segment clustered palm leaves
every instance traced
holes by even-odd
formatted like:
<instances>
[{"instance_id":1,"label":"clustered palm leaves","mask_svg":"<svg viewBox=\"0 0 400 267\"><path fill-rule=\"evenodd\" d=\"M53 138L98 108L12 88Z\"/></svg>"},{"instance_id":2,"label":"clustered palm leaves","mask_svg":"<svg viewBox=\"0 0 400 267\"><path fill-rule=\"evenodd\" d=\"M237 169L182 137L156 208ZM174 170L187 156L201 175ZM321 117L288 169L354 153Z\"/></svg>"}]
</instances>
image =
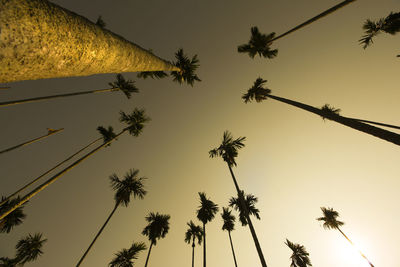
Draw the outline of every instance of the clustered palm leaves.
<instances>
[{"instance_id":1,"label":"clustered palm leaves","mask_svg":"<svg viewBox=\"0 0 400 267\"><path fill-rule=\"evenodd\" d=\"M109 267L133 267L134 265L133 259L134 260L138 259L138 255L141 251L146 250L146 245L142 242L134 242L129 249L124 249L116 253L115 252L115 257L113 259L109 264Z\"/></svg>"},{"instance_id":2,"label":"clustered palm leaves","mask_svg":"<svg viewBox=\"0 0 400 267\"><path fill-rule=\"evenodd\" d=\"M199 61L196 54L191 59L187 56L184 54L183 49L179 49L175 54L176 62L175 60L174 65L180 69L182 71L172 71L171 74L173 77L173 81L175 81L179 83L181 83L185 82L190 85L193 86L194 82L197 81L201 81L200 79L195 73L199 66Z\"/></svg>"},{"instance_id":3,"label":"clustered palm leaves","mask_svg":"<svg viewBox=\"0 0 400 267\"><path fill-rule=\"evenodd\" d=\"M258 201L258 198L251 194L247 194L245 195L243 191L240 192L241 196L236 197L231 197L229 201L229 206L233 208L237 211L239 211L239 219L243 227L244 226L248 225L248 222L246 214L246 209L248 213L250 215L256 216L255 217L259 220L260 220L259 209L256 208L255 205ZM241 203L241 202L238 198L242 197L244 200L245 208Z\"/></svg>"},{"instance_id":4,"label":"clustered palm leaves","mask_svg":"<svg viewBox=\"0 0 400 267\"><path fill-rule=\"evenodd\" d=\"M188 228L185 234L185 242L189 244L192 242L192 267L194 267L194 255L195 243L196 239L197 241L200 246L202 241L203 235L203 230L200 225L195 225L193 221L191 220L188 224L187 222Z\"/></svg>"},{"instance_id":5,"label":"clustered palm leaves","mask_svg":"<svg viewBox=\"0 0 400 267\"><path fill-rule=\"evenodd\" d=\"M25 213L23 211L23 205L22 205L9 214L8 216L0 220L0 233L8 233L16 226L20 225L26 217ZM6 200L6 198L2 196L2 203L0 206L0 214L4 213L20 201L20 198L18 197L14 199L10 199Z\"/></svg>"},{"instance_id":6,"label":"clustered palm leaves","mask_svg":"<svg viewBox=\"0 0 400 267\"><path fill-rule=\"evenodd\" d=\"M102 28L105 28L106 24L102 18L101 14L100 17L99 15L95 24Z\"/></svg>"},{"instance_id":7,"label":"clustered palm leaves","mask_svg":"<svg viewBox=\"0 0 400 267\"><path fill-rule=\"evenodd\" d=\"M133 92L134 93L138 93L139 91L139 89L134 85L134 81L125 79L122 74L117 74L116 79L114 82L110 82L109 84L113 89L122 91L128 99L130 99Z\"/></svg>"},{"instance_id":8,"label":"clustered palm leaves","mask_svg":"<svg viewBox=\"0 0 400 267\"><path fill-rule=\"evenodd\" d=\"M228 234L231 246L234 262L236 267L237 267L237 263L235 254L232 240L231 236L231 232L234 230L235 222L235 217L236 216L232 215L232 211L225 207L223 207L223 211L221 214L222 220L223 218L223 223L222 230L224 230L228 231Z\"/></svg>"},{"instance_id":9,"label":"clustered palm leaves","mask_svg":"<svg viewBox=\"0 0 400 267\"><path fill-rule=\"evenodd\" d=\"M312 266L311 262L309 258L309 253L308 253L303 245L296 244L291 242L287 239L285 244L292 250L291 261L292 261L290 266L293 267L303 267Z\"/></svg>"},{"instance_id":10,"label":"clustered palm leaves","mask_svg":"<svg viewBox=\"0 0 400 267\"><path fill-rule=\"evenodd\" d=\"M225 131L223 134L223 138L222 142L220 146L209 151L210 158L219 157L217 156L222 157L225 162L230 166L235 166L237 165L235 159L238 155L238 150L244 147L244 145L245 137L240 137L236 139L233 139L232 135L229 131Z\"/></svg>"},{"instance_id":11,"label":"clustered palm leaves","mask_svg":"<svg viewBox=\"0 0 400 267\"><path fill-rule=\"evenodd\" d=\"M275 33L274 32L267 35L260 33L258 27L254 26L255 27L251 27L251 37L248 43L238 46L238 52L241 53L248 53L248 55L252 58L254 58L257 54L261 57L267 58L271 59L277 56L278 50L276 49L271 49L269 45L273 42L271 40L275 37Z\"/></svg>"}]
</instances>

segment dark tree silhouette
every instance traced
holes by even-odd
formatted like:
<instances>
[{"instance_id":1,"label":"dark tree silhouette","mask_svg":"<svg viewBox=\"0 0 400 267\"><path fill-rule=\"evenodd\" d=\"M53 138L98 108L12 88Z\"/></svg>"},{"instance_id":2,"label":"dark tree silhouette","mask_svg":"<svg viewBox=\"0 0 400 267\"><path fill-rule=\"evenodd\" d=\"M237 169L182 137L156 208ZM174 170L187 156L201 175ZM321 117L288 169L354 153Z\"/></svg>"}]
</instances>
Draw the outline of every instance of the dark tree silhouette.
<instances>
[{"instance_id":1,"label":"dark tree silhouette","mask_svg":"<svg viewBox=\"0 0 400 267\"><path fill-rule=\"evenodd\" d=\"M179 71L173 71L171 72L171 76L173 76L173 81L175 81L181 84L181 83L185 82L189 85L193 86L194 82L197 81L201 81L200 79L195 73L199 66L199 61L197 57L197 55L194 55L191 60L187 55L184 54L183 49L179 49L175 54L176 61L173 64L181 70Z\"/></svg>"},{"instance_id":2,"label":"dark tree silhouette","mask_svg":"<svg viewBox=\"0 0 400 267\"><path fill-rule=\"evenodd\" d=\"M134 242L130 248L128 249L124 249L116 253L114 259L109 263L109 267L133 267L134 265L133 259L134 260L138 259L138 255L140 251L146 250L146 245L142 242Z\"/></svg>"},{"instance_id":3,"label":"dark tree silhouette","mask_svg":"<svg viewBox=\"0 0 400 267\"><path fill-rule=\"evenodd\" d=\"M103 20L101 15L99 15L95 24L102 28L105 28L106 26L106 24L104 20Z\"/></svg>"},{"instance_id":4,"label":"dark tree silhouette","mask_svg":"<svg viewBox=\"0 0 400 267\"><path fill-rule=\"evenodd\" d=\"M290 266L293 267L303 267L312 266L311 262L309 258L309 254L306 250L304 246L290 242L287 238L285 244L292 250L292 254L290 258L292 262Z\"/></svg>"},{"instance_id":5,"label":"dark tree silhouette","mask_svg":"<svg viewBox=\"0 0 400 267\"><path fill-rule=\"evenodd\" d=\"M337 218L339 215L339 213L331 208L320 207L323 213L323 217L317 218L318 221L322 221L323 223L323 227L326 229L334 229L339 231L346 239L350 244L354 246L354 244L344 233L340 228L340 227L344 225L344 222L338 221ZM374 266L363 253L359 250L358 250L361 256L368 262L371 267L375 267Z\"/></svg>"},{"instance_id":6,"label":"dark tree silhouette","mask_svg":"<svg viewBox=\"0 0 400 267\"><path fill-rule=\"evenodd\" d=\"M13 211L6 217L0 220L0 233L8 233L16 226L20 225L26 217L26 216L23 212L23 205L22 205ZM20 201L19 197L12 199L2 197L2 203L0 206L0 214L1 214L9 209L13 206Z\"/></svg>"},{"instance_id":7,"label":"dark tree silhouette","mask_svg":"<svg viewBox=\"0 0 400 267\"><path fill-rule=\"evenodd\" d=\"M227 208L223 207L223 211L221 214L222 220L223 218L223 223L222 230L224 230L228 231L229 238L231 246L235 267L237 267L237 263L235 254L232 240L231 236L231 232L234 230L235 222L235 216L231 214L233 212Z\"/></svg>"},{"instance_id":8,"label":"dark tree silhouette","mask_svg":"<svg viewBox=\"0 0 400 267\"><path fill-rule=\"evenodd\" d=\"M258 198L251 194L247 194L246 197L243 191L242 190L240 194L241 195L236 198L235 197L231 197L229 202L229 206L233 208L237 211L239 212L239 219L242 225L243 226L244 226L248 225L248 221L246 215L246 209L248 213L250 215L251 215L255 216L259 221L260 219L259 213L260 211L254 205L258 202ZM241 205L240 197L244 198L244 200L245 206Z\"/></svg>"},{"instance_id":9,"label":"dark tree silhouette","mask_svg":"<svg viewBox=\"0 0 400 267\"><path fill-rule=\"evenodd\" d=\"M189 244L192 242L192 267L194 267L194 254L195 244L196 238L197 240L199 245L201 245L203 234L203 228L202 230L201 226L195 225L193 221L191 220L188 224L187 222L188 228L185 234L185 242Z\"/></svg>"},{"instance_id":10,"label":"dark tree silhouette","mask_svg":"<svg viewBox=\"0 0 400 267\"><path fill-rule=\"evenodd\" d=\"M169 75L166 72L162 71L158 71L154 72L139 72L137 75L138 78L146 79L148 78L157 79L161 79L166 77Z\"/></svg>"}]
</instances>

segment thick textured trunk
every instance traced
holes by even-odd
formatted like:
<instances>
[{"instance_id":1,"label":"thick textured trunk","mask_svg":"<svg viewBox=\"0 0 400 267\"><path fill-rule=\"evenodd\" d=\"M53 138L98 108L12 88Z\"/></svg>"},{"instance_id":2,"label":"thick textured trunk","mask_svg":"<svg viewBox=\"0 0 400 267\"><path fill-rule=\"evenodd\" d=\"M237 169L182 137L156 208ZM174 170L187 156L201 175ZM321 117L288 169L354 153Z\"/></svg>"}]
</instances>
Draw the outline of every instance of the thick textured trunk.
<instances>
[{"instance_id":1,"label":"thick textured trunk","mask_svg":"<svg viewBox=\"0 0 400 267\"><path fill-rule=\"evenodd\" d=\"M400 135L393 132L382 129L350 118L345 117L335 114L330 114L324 113L321 109L305 104L295 101L280 97L272 95L268 95L267 97L283 102L290 105L295 106L323 117L327 119L335 121L341 124L360 131L366 133L395 144L400 145Z\"/></svg>"},{"instance_id":2,"label":"thick textured trunk","mask_svg":"<svg viewBox=\"0 0 400 267\"><path fill-rule=\"evenodd\" d=\"M101 140L102 140L102 138L98 138L87 145L64 160L60 162L56 165L39 176L31 181L27 184L12 194L10 195L0 203L0 207L2 205L8 200L16 196L25 189L39 180L44 176L60 166L71 159L75 156L83 151L95 143Z\"/></svg>"},{"instance_id":3,"label":"thick textured trunk","mask_svg":"<svg viewBox=\"0 0 400 267\"><path fill-rule=\"evenodd\" d=\"M83 95L88 94L95 93L110 92L120 90L119 88L111 88L107 89L93 90L88 91L78 92L73 93L61 94L49 96L38 97L26 99L19 100L15 100L3 102L0 102L0 107L9 106L20 104L35 102L36 102L58 98L73 96Z\"/></svg>"},{"instance_id":4,"label":"thick textured trunk","mask_svg":"<svg viewBox=\"0 0 400 267\"><path fill-rule=\"evenodd\" d=\"M371 267L375 267L374 266L362 252L358 249L357 249L358 251L364 259L368 262ZM350 244L354 246L356 248L352 241L344 234L340 228L337 228L337 231L338 229L340 233L348 240Z\"/></svg>"},{"instance_id":5,"label":"thick textured trunk","mask_svg":"<svg viewBox=\"0 0 400 267\"><path fill-rule=\"evenodd\" d=\"M104 229L115 212L119 205L119 203L117 202L114 207L112 211L107 219L96 235L95 237L85 252L77 264L76 267L80 266L83 261L90 250Z\"/></svg>"},{"instance_id":6,"label":"thick textured trunk","mask_svg":"<svg viewBox=\"0 0 400 267\"><path fill-rule=\"evenodd\" d=\"M233 255L234 263L235 263L235 267L237 267L237 263L235 254L232 240L231 236L231 232L229 231L228 231L230 242Z\"/></svg>"},{"instance_id":7,"label":"thick textured trunk","mask_svg":"<svg viewBox=\"0 0 400 267\"><path fill-rule=\"evenodd\" d=\"M18 145L8 148L4 150L0 151L0 154L8 152L21 147L28 145L40 140L56 133L64 130L64 128L62 128L57 130L51 131L49 131L48 134L44 135L34 139L30 140Z\"/></svg>"},{"instance_id":8,"label":"thick textured trunk","mask_svg":"<svg viewBox=\"0 0 400 267\"><path fill-rule=\"evenodd\" d=\"M301 28L318 20L319 19L324 17L330 14L347 5L351 3L357 1L355 0L346 0L342 2L325 11L314 17L301 24L282 34L274 38L270 41L271 43Z\"/></svg>"},{"instance_id":9,"label":"thick textured trunk","mask_svg":"<svg viewBox=\"0 0 400 267\"><path fill-rule=\"evenodd\" d=\"M0 26L1 30L0 41L0 83L28 80L63 77L84 76L102 73L113 73L147 71L180 71L177 67L118 35L102 28L84 17L63 8L46 0L0 0Z\"/></svg>"},{"instance_id":10,"label":"thick textured trunk","mask_svg":"<svg viewBox=\"0 0 400 267\"><path fill-rule=\"evenodd\" d=\"M194 267L194 256L195 242L195 237L193 237L192 248L192 267Z\"/></svg>"},{"instance_id":11,"label":"thick textured trunk","mask_svg":"<svg viewBox=\"0 0 400 267\"><path fill-rule=\"evenodd\" d=\"M150 245L148 253L145 264L145 267L147 267L150 255L153 244L153 242L151 242L151 245Z\"/></svg>"},{"instance_id":12,"label":"thick textured trunk","mask_svg":"<svg viewBox=\"0 0 400 267\"><path fill-rule=\"evenodd\" d=\"M265 261L262 250L260 245L254 228L252 223L245 203L243 194L241 194L241 191L239 187L232 169L230 165L228 164L227 164L229 169L236 188L238 195L239 200L245 212L246 219L248 223L258 254L260 259L261 264L263 267L267 267L266 261Z\"/></svg>"},{"instance_id":13,"label":"thick textured trunk","mask_svg":"<svg viewBox=\"0 0 400 267\"><path fill-rule=\"evenodd\" d=\"M206 267L206 232L205 223L203 223L203 267Z\"/></svg>"},{"instance_id":14,"label":"thick textured trunk","mask_svg":"<svg viewBox=\"0 0 400 267\"><path fill-rule=\"evenodd\" d=\"M58 179L64 174L79 164L92 155L97 152L102 148L106 146L112 142L116 139L128 129L126 128L125 128L113 138L107 142L104 143L94 149L74 162L70 165L59 172L40 185L38 186L33 190L22 198L21 198L19 202L9 209L2 214L0 214L0 220L29 200L41 191L43 190Z\"/></svg>"}]
</instances>

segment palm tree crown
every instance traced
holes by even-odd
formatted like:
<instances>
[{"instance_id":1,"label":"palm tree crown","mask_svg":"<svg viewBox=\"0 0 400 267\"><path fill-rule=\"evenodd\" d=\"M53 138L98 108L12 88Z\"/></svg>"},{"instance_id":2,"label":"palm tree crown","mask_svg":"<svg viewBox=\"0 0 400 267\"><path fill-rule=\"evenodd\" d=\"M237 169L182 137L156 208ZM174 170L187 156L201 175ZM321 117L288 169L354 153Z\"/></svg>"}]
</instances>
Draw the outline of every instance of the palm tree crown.
<instances>
[{"instance_id":1,"label":"palm tree crown","mask_svg":"<svg viewBox=\"0 0 400 267\"><path fill-rule=\"evenodd\" d=\"M277 56L278 50L276 49L271 50L270 46L272 42L270 41L275 37L275 33L273 32L267 35L263 34L261 34L258 28L258 27L255 26L251 28L251 37L248 43L238 46L238 52L241 53L248 53L251 58L254 58L257 53L260 57L268 58L271 59Z\"/></svg>"},{"instance_id":2,"label":"palm tree crown","mask_svg":"<svg viewBox=\"0 0 400 267\"><path fill-rule=\"evenodd\" d=\"M0 221L0 233L8 233L16 226L21 224L26 217L26 216L23 212L23 206L20 206ZM7 211L20 201L20 200L19 196L17 198L9 200L3 203L0 207L0 214L2 214ZM2 197L2 202L7 198L3 197Z\"/></svg>"},{"instance_id":3,"label":"palm tree crown","mask_svg":"<svg viewBox=\"0 0 400 267\"><path fill-rule=\"evenodd\" d=\"M129 249L124 249L116 253L114 259L109 263L109 267L132 267L135 265L134 264L133 260L138 259L138 255L140 251L146 250L146 246L143 242L137 243L135 241Z\"/></svg>"},{"instance_id":4,"label":"palm tree crown","mask_svg":"<svg viewBox=\"0 0 400 267\"><path fill-rule=\"evenodd\" d=\"M234 230L235 220L235 216L231 214L233 212L226 207L223 207L223 211L221 214L222 220L223 218L223 223L222 230L226 230L229 232L233 231Z\"/></svg>"},{"instance_id":5,"label":"palm tree crown","mask_svg":"<svg viewBox=\"0 0 400 267\"><path fill-rule=\"evenodd\" d=\"M286 243L285 243L292 251L293 252L290 258L291 258L292 261L290 266L293 267L303 267L312 266L311 262L309 258L309 254L306 250L304 246L297 244L295 244L286 239Z\"/></svg>"},{"instance_id":6,"label":"palm tree crown","mask_svg":"<svg viewBox=\"0 0 400 267\"><path fill-rule=\"evenodd\" d=\"M243 99L245 103L252 102L250 101L254 100L258 103L262 101L267 99L269 94L271 93L271 90L262 86L268 81L258 77L260 78L257 78L253 85L249 90L248 88L248 92L243 95L242 98Z\"/></svg>"},{"instance_id":7,"label":"palm tree crown","mask_svg":"<svg viewBox=\"0 0 400 267\"><path fill-rule=\"evenodd\" d=\"M338 221L337 218L339 215L339 213L331 208L320 207L323 213L324 216L316 219L319 221L323 221L323 227L326 229L338 229L339 227L344 225L344 222Z\"/></svg>"},{"instance_id":8,"label":"palm tree crown","mask_svg":"<svg viewBox=\"0 0 400 267\"><path fill-rule=\"evenodd\" d=\"M199 245L201 244L203 235L203 230L200 225L195 225L193 221L192 220L187 224L189 227L185 234L185 242L189 244L189 243L193 241L193 244L197 238L197 240Z\"/></svg>"},{"instance_id":9,"label":"palm tree crown","mask_svg":"<svg viewBox=\"0 0 400 267\"><path fill-rule=\"evenodd\" d=\"M137 93L140 91L139 90L134 84L135 82L131 80L125 80L125 79L122 74L117 74L116 79L114 82L110 82L109 85L113 88L117 89L123 92L128 99L130 99L132 93Z\"/></svg>"},{"instance_id":10,"label":"palm tree crown","mask_svg":"<svg viewBox=\"0 0 400 267\"><path fill-rule=\"evenodd\" d=\"M150 121L150 118L145 116L145 111L146 110L142 109L135 108L131 114L126 114L125 112L121 111L120 112L120 122L126 123L128 126L123 130L129 130L130 134L136 137L139 136L142 131L143 131L144 125L146 122Z\"/></svg>"},{"instance_id":11,"label":"palm tree crown","mask_svg":"<svg viewBox=\"0 0 400 267\"><path fill-rule=\"evenodd\" d=\"M195 73L195 72L199 66L199 61L196 54L191 59L187 56L184 54L183 49L179 49L175 54L176 62L174 62L174 65L180 69L182 71L172 71L171 74L174 77L173 80L179 83L185 82L190 85L193 86L194 82L197 81L201 81L201 80Z\"/></svg>"},{"instance_id":12,"label":"palm tree crown","mask_svg":"<svg viewBox=\"0 0 400 267\"><path fill-rule=\"evenodd\" d=\"M236 139L233 139L232 135L229 131L225 131L223 135L223 137L222 144L218 147L211 150L209 152L210 157L215 157L219 156L222 157L225 162L230 166L235 166L237 165L235 159L238 155L238 149L239 149L245 146L243 142L245 139L245 137L240 137Z\"/></svg>"},{"instance_id":13,"label":"palm tree crown","mask_svg":"<svg viewBox=\"0 0 400 267\"><path fill-rule=\"evenodd\" d=\"M36 260L39 256L43 254L43 252L41 249L43 245L47 240L48 239L42 239L42 235L41 233L37 233L33 235L30 234L26 237L18 241L17 245L16 246L17 251L16 260L17 258L19 264L24 264L28 262Z\"/></svg>"},{"instance_id":14,"label":"palm tree crown","mask_svg":"<svg viewBox=\"0 0 400 267\"><path fill-rule=\"evenodd\" d=\"M257 203L258 199L258 198L251 194L247 194L244 198L244 191L241 191L245 204L248 211L249 215L253 215L258 219L260 220L259 209L255 208L255 203ZM229 202L229 206L233 208L237 211L239 211L239 219L242 224L242 226L246 226L248 223L247 221L244 206L243 208L240 201L239 196L237 198L233 197L231 197Z\"/></svg>"},{"instance_id":15,"label":"palm tree crown","mask_svg":"<svg viewBox=\"0 0 400 267\"><path fill-rule=\"evenodd\" d=\"M143 229L142 234L148 237L152 244L156 245L157 241L157 239L164 238L168 232L169 230L169 223L170 215L165 215L157 213L150 212L148 216L144 217L149 224Z\"/></svg>"},{"instance_id":16,"label":"palm tree crown","mask_svg":"<svg viewBox=\"0 0 400 267\"><path fill-rule=\"evenodd\" d=\"M112 126L107 127L109 128L102 127L104 126L100 126L98 127L97 128L98 132L100 133L103 139L103 142L106 143L110 141L116 137L116 135ZM110 146L112 144L110 143L106 146Z\"/></svg>"},{"instance_id":17,"label":"palm tree crown","mask_svg":"<svg viewBox=\"0 0 400 267\"><path fill-rule=\"evenodd\" d=\"M199 192L200 200L201 205L198 207L197 214L197 218L202 222L205 224L213 219L218 211L219 210L218 205L209 199L207 199L206 194L203 192Z\"/></svg>"},{"instance_id":18,"label":"palm tree crown","mask_svg":"<svg viewBox=\"0 0 400 267\"><path fill-rule=\"evenodd\" d=\"M143 181L147 178L143 177L138 177L139 170L135 169L130 169L128 173L125 175L123 180L120 180L116 174L113 174L109 177L112 188L116 191L114 198L117 204L120 204L126 206L129 204L131 195L138 198L143 199L147 192L144 189Z\"/></svg>"}]
</instances>

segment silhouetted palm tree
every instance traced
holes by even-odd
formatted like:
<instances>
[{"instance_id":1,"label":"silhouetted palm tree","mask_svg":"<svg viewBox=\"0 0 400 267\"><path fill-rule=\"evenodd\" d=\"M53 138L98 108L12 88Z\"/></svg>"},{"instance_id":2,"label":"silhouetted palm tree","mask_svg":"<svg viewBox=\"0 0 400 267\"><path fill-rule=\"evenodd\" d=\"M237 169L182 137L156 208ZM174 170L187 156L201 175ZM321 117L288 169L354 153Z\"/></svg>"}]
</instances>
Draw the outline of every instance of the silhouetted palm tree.
<instances>
[{"instance_id":1,"label":"silhouetted palm tree","mask_svg":"<svg viewBox=\"0 0 400 267\"><path fill-rule=\"evenodd\" d=\"M47 239L43 239L41 233L37 233L33 235L30 234L26 237L18 241L16 248L17 252L16 257L18 264L23 265L28 262L34 261L35 260L40 256L43 254L42 248L43 244L47 241Z\"/></svg>"},{"instance_id":2,"label":"silhouetted palm tree","mask_svg":"<svg viewBox=\"0 0 400 267\"><path fill-rule=\"evenodd\" d=\"M157 79L161 79L168 76L168 74L166 72L162 71L157 71L153 72L139 72L137 75L138 78L146 79L148 78Z\"/></svg>"},{"instance_id":3,"label":"silhouetted palm tree","mask_svg":"<svg viewBox=\"0 0 400 267\"><path fill-rule=\"evenodd\" d=\"M309 258L309 254L306 250L304 246L297 244L295 244L286 239L286 243L285 243L292 251L293 252L290 258L291 258L292 261L290 266L293 267L303 267L312 266L311 262Z\"/></svg>"},{"instance_id":4,"label":"silhouetted palm tree","mask_svg":"<svg viewBox=\"0 0 400 267\"><path fill-rule=\"evenodd\" d=\"M144 217L149 224L143 229L142 234L148 237L149 241L150 241L150 245L148 253L146 260L145 267L147 267L148 262L151 251L152 246L157 244L157 240L165 237L169 230L169 223L170 215L165 215L157 213L150 212L148 216Z\"/></svg>"},{"instance_id":5,"label":"silhouetted palm tree","mask_svg":"<svg viewBox=\"0 0 400 267\"><path fill-rule=\"evenodd\" d=\"M109 267L133 267L134 265L133 259L134 260L138 259L138 255L140 251L146 250L146 246L143 242L137 243L135 241L129 249L124 249L116 253L114 259L109 263Z\"/></svg>"},{"instance_id":6,"label":"silhouetted palm tree","mask_svg":"<svg viewBox=\"0 0 400 267\"><path fill-rule=\"evenodd\" d=\"M216 204L212 201L209 199L207 199L206 194L203 192L199 192L200 201L200 205L198 208L197 213L197 217L203 224L203 266L206 267L206 224L212 220L215 216L219 209L217 204Z\"/></svg>"},{"instance_id":7,"label":"silhouetted palm tree","mask_svg":"<svg viewBox=\"0 0 400 267\"><path fill-rule=\"evenodd\" d=\"M0 267L16 267L18 262L17 261L14 257L13 259L6 257L1 257L0 260Z\"/></svg>"},{"instance_id":8,"label":"silhouetted palm tree","mask_svg":"<svg viewBox=\"0 0 400 267\"><path fill-rule=\"evenodd\" d=\"M258 220L260 220L259 209L256 208L255 205L258 201L258 198L251 194L247 194L245 197L243 190L240 194L241 195L236 198L235 197L231 197L229 202L229 206L233 208L237 211L239 211L239 219L242 225L243 226L244 226L248 225L248 221L246 215L246 209L249 215L251 215L255 216ZM241 205L240 197L243 197L244 199L245 206Z\"/></svg>"},{"instance_id":9,"label":"silhouetted palm tree","mask_svg":"<svg viewBox=\"0 0 400 267\"><path fill-rule=\"evenodd\" d=\"M354 246L353 242L348 238L340 228L340 227L344 225L344 222L338 221L337 218L339 215L339 213L331 208L320 207L324 216L316 219L319 221L323 221L323 227L326 229L334 229L339 231L347 240L350 244ZM368 261L368 262L371 267L375 267L360 250L358 250L361 255L364 259Z\"/></svg>"},{"instance_id":10,"label":"silhouetted palm tree","mask_svg":"<svg viewBox=\"0 0 400 267\"><path fill-rule=\"evenodd\" d=\"M359 41L359 42L363 47L365 49L373 43L373 38L380 33L383 32L394 35L400 31L400 12L395 13L391 12L386 18L382 18L375 22L369 19L367 19L362 28L366 32Z\"/></svg>"},{"instance_id":11,"label":"silhouetted palm tree","mask_svg":"<svg viewBox=\"0 0 400 267\"><path fill-rule=\"evenodd\" d=\"M264 100L269 98L294 106L313 113L318 115L326 119L332 120L349 127L363 132L374 136L395 144L400 145L400 135L362 122L361 121L345 117L338 114L338 110L335 111L329 110L329 108L320 109L312 106L288 99L272 95L270 89L262 87L266 81L259 77L254 83L254 84L242 97L245 103L251 102L253 100L260 102Z\"/></svg>"},{"instance_id":12,"label":"silhouetted palm tree","mask_svg":"<svg viewBox=\"0 0 400 267\"><path fill-rule=\"evenodd\" d=\"M0 233L8 233L16 226L20 225L26 217L26 216L23 212L23 206L20 206L12 212L6 217L0 220ZM0 206L0 214L1 214L9 209L13 206L20 201L19 197L12 199L4 200L7 198L3 197L2 198L2 203Z\"/></svg>"},{"instance_id":13,"label":"silhouetted palm tree","mask_svg":"<svg viewBox=\"0 0 400 267\"><path fill-rule=\"evenodd\" d=\"M60 132L64 130L64 128L61 128L56 130L50 129L48 127L48 133L44 135L33 139L22 143L12 147L8 148L4 150L0 151L0 154L7 152L9 152L15 149L28 145L40 140L48 137L58 132Z\"/></svg>"},{"instance_id":14,"label":"silhouetted palm tree","mask_svg":"<svg viewBox=\"0 0 400 267\"><path fill-rule=\"evenodd\" d=\"M218 147L211 150L209 152L210 157L222 157L227 164L239 198L239 200L244 204L240 205L246 209L246 205L244 203L244 196L240 193L242 192L239 187L232 169L232 166L237 166L235 159L238 155L238 150L243 147L244 147L244 143L245 137L240 137L234 140L230 132L224 131L223 137L222 144ZM253 225L250 219L249 215L249 211L245 210L244 215L247 221L255 244L258 255L259 255L260 261L263 267L267 266L266 262Z\"/></svg>"},{"instance_id":15,"label":"silhouetted palm tree","mask_svg":"<svg viewBox=\"0 0 400 267\"><path fill-rule=\"evenodd\" d=\"M195 74L195 72L199 66L199 61L197 57L197 55L194 55L191 60L187 55L184 54L183 49L179 49L175 54L176 61L173 64L181 70L179 71L172 71L170 75L174 77L173 80L181 84L181 83L185 82L190 85L193 86L193 85L195 81L199 81L200 83L201 79Z\"/></svg>"},{"instance_id":16,"label":"silhouetted palm tree","mask_svg":"<svg viewBox=\"0 0 400 267\"><path fill-rule=\"evenodd\" d=\"M143 130L145 123L151 119L145 116L145 112L144 109L139 109L135 108L131 114L127 114L121 111L120 114L120 121L128 125L119 133L115 135L115 137L107 142L100 145L65 168L53 176L26 195L17 203L12 207L6 211L0 214L0 221L11 212L30 199L38 193L54 182L58 179L64 174L79 164L89 157L115 140L125 132L129 132L131 135L136 137L140 135Z\"/></svg>"},{"instance_id":17,"label":"silhouetted palm tree","mask_svg":"<svg viewBox=\"0 0 400 267\"><path fill-rule=\"evenodd\" d=\"M93 90L87 91L70 93L39 97L32 98L19 100L15 100L3 102L0 102L0 107L9 106L20 104L28 103L37 102L45 100L49 100L59 98L74 96L89 94L108 92L114 92L119 91L123 92L126 97L130 99L132 93L138 93L139 89L134 85L134 81L129 80L125 80L125 79L121 74L117 74L115 82L110 82L109 85L113 88L105 89Z\"/></svg>"},{"instance_id":18,"label":"silhouetted palm tree","mask_svg":"<svg viewBox=\"0 0 400 267\"><path fill-rule=\"evenodd\" d=\"M82 262L100 235L119 206L123 206L128 207L132 195L135 198L143 199L147 192L144 189L143 181L147 178L142 177L138 177L139 170L135 169L131 169L128 173L125 174L124 179L120 180L116 174L112 174L109 178L110 179L111 187L116 191L114 196L115 204L113 209L103 225L100 229L91 243L81 258L76 266L78 267Z\"/></svg>"},{"instance_id":19,"label":"silhouetted palm tree","mask_svg":"<svg viewBox=\"0 0 400 267\"><path fill-rule=\"evenodd\" d=\"M102 18L102 17L103 16L99 15L95 24L102 28L105 28L106 24Z\"/></svg>"},{"instance_id":20,"label":"silhouetted palm tree","mask_svg":"<svg viewBox=\"0 0 400 267\"><path fill-rule=\"evenodd\" d=\"M235 220L235 216L231 214L232 211L227 208L223 207L223 211L221 214L222 220L223 218L223 223L222 230L227 230L228 232L230 242L233 256L234 262L236 267L237 267L237 263L232 240L231 235L231 231L235 230L234 229Z\"/></svg>"},{"instance_id":21,"label":"silhouetted palm tree","mask_svg":"<svg viewBox=\"0 0 400 267\"><path fill-rule=\"evenodd\" d=\"M192 220L187 224L189 227L185 234L185 242L189 244L192 242L192 267L194 267L194 256L195 242L197 238L197 240L199 245L201 245L203 234L203 228L202 230L201 226L195 225L193 221Z\"/></svg>"}]
</instances>

